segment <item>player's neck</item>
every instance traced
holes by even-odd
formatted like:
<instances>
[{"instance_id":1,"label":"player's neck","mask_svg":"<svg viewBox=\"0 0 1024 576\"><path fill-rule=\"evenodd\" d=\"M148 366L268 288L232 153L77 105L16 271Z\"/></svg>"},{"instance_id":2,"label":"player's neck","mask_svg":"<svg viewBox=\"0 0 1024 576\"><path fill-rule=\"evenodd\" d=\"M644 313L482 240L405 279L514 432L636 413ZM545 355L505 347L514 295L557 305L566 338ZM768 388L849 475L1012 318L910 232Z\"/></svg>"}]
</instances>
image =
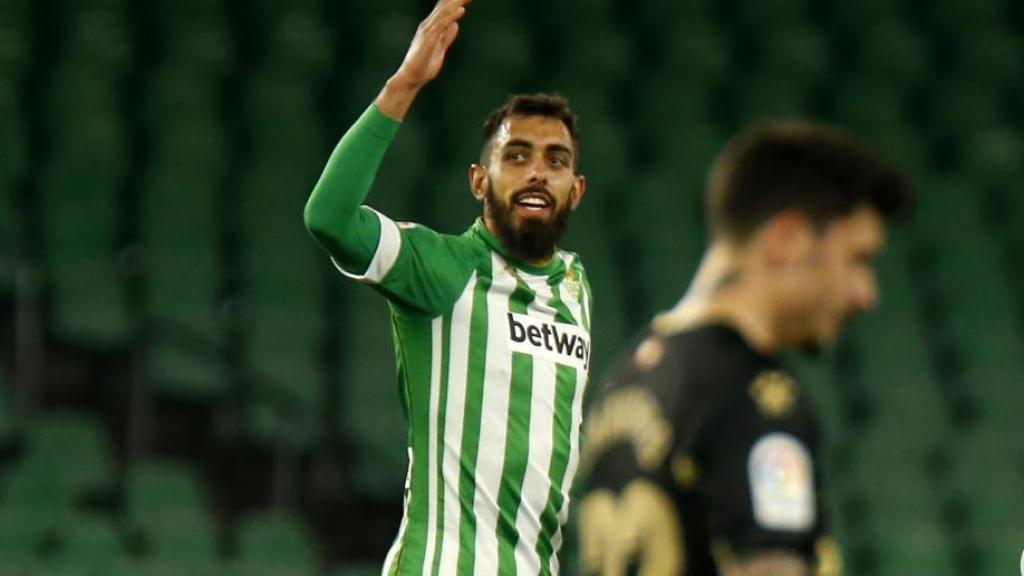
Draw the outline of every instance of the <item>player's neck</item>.
<instances>
[{"instance_id":1,"label":"player's neck","mask_svg":"<svg viewBox=\"0 0 1024 576\"><path fill-rule=\"evenodd\" d=\"M725 244L713 244L705 254L694 280L680 302L671 310L655 318L653 326L656 331L670 333L705 324L720 323L730 325L739 332L750 345L760 352L770 354L778 348L778 340L771 329L771 304L743 252Z\"/></svg>"}]
</instances>

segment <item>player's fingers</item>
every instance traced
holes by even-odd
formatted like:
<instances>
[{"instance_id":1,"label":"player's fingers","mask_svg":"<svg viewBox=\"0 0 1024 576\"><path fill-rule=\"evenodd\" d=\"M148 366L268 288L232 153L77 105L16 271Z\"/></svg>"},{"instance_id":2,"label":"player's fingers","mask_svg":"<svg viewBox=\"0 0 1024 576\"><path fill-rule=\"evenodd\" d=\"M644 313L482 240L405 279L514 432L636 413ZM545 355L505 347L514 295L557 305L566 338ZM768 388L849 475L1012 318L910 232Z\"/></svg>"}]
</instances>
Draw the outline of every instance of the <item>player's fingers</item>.
<instances>
[{"instance_id":1,"label":"player's fingers","mask_svg":"<svg viewBox=\"0 0 1024 576\"><path fill-rule=\"evenodd\" d=\"M450 47L458 35L460 28L458 22L452 22L444 32L441 43L446 50Z\"/></svg>"},{"instance_id":2,"label":"player's fingers","mask_svg":"<svg viewBox=\"0 0 1024 576\"><path fill-rule=\"evenodd\" d=\"M437 33L444 33L450 23L461 19L465 14L466 10L465 5L469 0L444 0L436 6L434 10L428 18L424 20L421 26L426 31Z\"/></svg>"}]
</instances>

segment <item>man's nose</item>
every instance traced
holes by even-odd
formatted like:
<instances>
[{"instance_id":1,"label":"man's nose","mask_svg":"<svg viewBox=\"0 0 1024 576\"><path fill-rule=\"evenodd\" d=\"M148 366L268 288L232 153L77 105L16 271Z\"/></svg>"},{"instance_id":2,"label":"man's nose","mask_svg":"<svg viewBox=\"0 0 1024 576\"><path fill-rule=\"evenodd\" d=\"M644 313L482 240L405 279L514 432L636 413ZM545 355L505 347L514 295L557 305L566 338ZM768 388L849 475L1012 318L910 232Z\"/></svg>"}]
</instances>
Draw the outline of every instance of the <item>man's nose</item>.
<instances>
[{"instance_id":1,"label":"man's nose","mask_svg":"<svg viewBox=\"0 0 1024 576\"><path fill-rule=\"evenodd\" d=\"M862 310L867 311L875 309L879 304L879 293L877 281L873 278L868 278L859 283L855 296L858 307Z\"/></svg>"}]
</instances>

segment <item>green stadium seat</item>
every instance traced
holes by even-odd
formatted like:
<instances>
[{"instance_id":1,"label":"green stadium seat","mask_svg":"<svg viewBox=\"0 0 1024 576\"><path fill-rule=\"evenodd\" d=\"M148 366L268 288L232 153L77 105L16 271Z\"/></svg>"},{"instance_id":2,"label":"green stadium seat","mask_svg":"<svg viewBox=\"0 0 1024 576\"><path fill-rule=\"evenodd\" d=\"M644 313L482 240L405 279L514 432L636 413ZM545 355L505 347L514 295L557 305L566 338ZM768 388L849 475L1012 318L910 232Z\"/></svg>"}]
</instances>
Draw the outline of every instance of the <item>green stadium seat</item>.
<instances>
[{"instance_id":1,"label":"green stadium seat","mask_svg":"<svg viewBox=\"0 0 1024 576\"><path fill-rule=\"evenodd\" d=\"M911 87L919 85L928 75L931 57L928 46L921 34L897 20L887 20L876 23L861 32L860 41L855 58L855 67L860 75L877 79L895 87Z\"/></svg>"},{"instance_id":2,"label":"green stadium seat","mask_svg":"<svg viewBox=\"0 0 1024 576\"><path fill-rule=\"evenodd\" d=\"M416 220L420 208L426 204L425 200L431 192L428 177L428 161L431 148L431 137L429 128L420 117L413 115L403 121L402 125L391 144L381 165L366 203L397 221L409 221ZM440 168L462 176L459 163ZM467 164L476 160L467 158L463 164ZM468 183L462 188L468 193Z\"/></svg>"},{"instance_id":3,"label":"green stadium seat","mask_svg":"<svg viewBox=\"0 0 1024 576\"><path fill-rule=\"evenodd\" d=\"M8 119L0 128L0 294L12 292L14 285L14 267L18 251L24 243L24 217L21 213L19 198L19 186L24 176L28 159L27 140L24 106L20 93L21 85L9 77L2 77L0 81L0 114Z\"/></svg>"},{"instance_id":4,"label":"green stadium seat","mask_svg":"<svg viewBox=\"0 0 1024 576\"><path fill-rule=\"evenodd\" d=\"M653 139L663 139L669 131L676 129L684 131L693 126L701 126L713 121L716 102L719 96L711 83L676 73L674 65L667 65L664 71L650 78L648 82L649 89L637 93L635 104L636 110L635 129ZM587 134L583 143L587 151L591 148Z\"/></svg>"},{"instance_id":5,"label":"green stadium seat","mask_svg":"<svg viewBox=\"0 0 1024 576\"><path fill-rule=\"evenodd\" d=\"M830 71L830 56L831 48L826 37L814 27L797 23L793 23L771 29L755 39L757 56L756 66L759 72L775 77L780 77L794 81L805 87L812 86L817 82L824 79Z\"/></svg>"},{"instance_id":6,"label":"green stadium seat","mask_svg":"<svg viewBox=\"0 0 1024 576\"><path fill-rule=\"evenodd\" d=\"M129 466L126 479L124 509L126 525L130 531L141 534L145 542L146 556L155 560L168 560L188 558L198 561L213 560L217 554L216 529L208 506L206 491L201 478L187 464L166 460L153 459Z\"/></svg>"},{"instance_id":7,"label":"green stadium seat","mask_svg":"<svg viewBox=\"0 0 1024 576\"><path fill-rule=\"evenodd\" d=\"M238 562L246 566L280 570L282 574L286 571L296 574L314 574L317 563L315 547L303 518L294 513L281 511L282 512L261 512L252 514L240 520L237 529L238 551Z\"/></svg>"},{"instance_id":8,"label":"green stadium seat","mask_svg":"<svg viewBox=\"0 0 1024 576\"><path fill-rule=\"evenodd\" d=\"M935 87L929 99L929 122L932 132L955 142L967 137L978 130L997 126L1006 120L1002 108L1001 95L998 89L967 80L952 79Z\"/></svg>"},{"instance_id":9,"label":"green stadium seat","mask_svg":"<svg viewBox=\"0 0 1024 576\"><path fill-rule=\"evenodd\" d=\"M621 83L629 81L630 74L634 73L635 59L632 39L618 23L613 20L600 19L580 28L577 32L566 37L566 49L562 66L573 74L585 79L591 90L612 90ZM577 92L568 94L570 97L575 96Z\"/></svg>"},{"instance_id":10,"label":"green stadium seat","mask_svg":"<svg viewBox=\"0 0 1024 576\"><path fill-rule=\"evenodd\" d=\"M968 31L978 29L990 29L997 26L1010 17L1005 3L1000 0L940 0L929 3L927 10L923 10L924 26L933 34L953 37L961 35Z\"/></svg>"},{"instance_id":11,"label":"green stadium seat","mask_svg":"<svg viewBox=\"0 0 1024 576\"><path fill-rule=\"evenodd\" d=\"M56 537L59 543L57 552L50 560L50 568L53 574L105 574L117 563L127 558L128 554L113 518L99 513L78 513L67 516L56 531Z\"/></svg>"},{"instance_id":12,"label":"green stadium seat","mask_svg":"<svg viewBox=\"0 0 1024 576\"><path fill-rule=\"evenodd\" d=\"M8 2L0 7L0 69L5 77L16 77L25 72L31 60L31 2Z\"/></svg>"},{"instance_id":13,"label":"green stadium seat","mask_svg":"<svg viewBox=\"0 0 1024 576\"><path fill-rule=\"evenodd\" d=\"M306 79L317 78L327 70L331 64L333 48L329 31L325 28L319 15L305 9L292 7L287 13L283 14L275 24L275 29L268 41L268 66L293 74L299 78Z\"/></svg>"},{"instance_id":14,"label":"green stadium seat","mask_svg":"<svg viewBox=\"0 0 1024 576\"><path fill-rule=\"evenodd\" d=\"M640 283L636 288L647 294L643 301L649 306L641 312L645 320L654 314L671 308L683 295L697 268L705 244L698 210L700 193L686 180L675 177L672 173L656 172L646 176L637 175L630 190L632 197L642 197L645 201L635 203L634 209L629 211L629 232L633 235L637 246L643 247L639 262L629 264L639 264L643 273L635 279ZM620 261L619 268L627 263Z\"/></svg>"},{"instance_id":15,"label":"green stadium seat","mask_svg":"<svg viewBox=\"0 0 1024 576\"><path fill-rule=\"evenodd\" d=\"M227 160L220 152L225 146L224 136L211 126L215 118L199 116L195 118L182 118L174 129L158 135L153 162L144 174L140 201L141 247L145 261L143 276L143 304L151 337L147 355L148 379L154 390L191 397L210 398L224 393L226 375L221 356L225 342L224 325L221 308L221 271L223 267L220 254L222 189Z\"/></svg>"},{"instance_id":16,"label":"green stadium seat","mask_svg":"<svg viewBox=\"0 0 1024 576\"><path fill-rule=\"evenodd\" d=\"M777 119L807 119L810 111L810 96L799 86L790 81L767 72L763 72L744 77L735 88L735 113L739 124L743 126L756 122Z\"/></svg>"},{"instance_id":17,"label":"green stadium seat","mask_svg":"<svg viewBox=\"0 0 1024 576\"><path fill-rule=\"evenodd\" d=\"M51 326L58 339L89 343L103 348L126 344L131 333L124 281L117 259L120 194L126 169L124 124L118 113L113 87L94 71L63 65L55 71L47 109L52 142L52 156L39 177L39 197L47 272L53 299Z\"/></svg>"},{"instance_id":18,"label":"green stadium seat","mask_svg":"<svg viewBox=\"0 0 1024 576\"><path fill-rule=\"evenodd\" d=\"M782 28L801 21L809 16L810 8L808 0L753 0L737 4L735 8L737 12L733 16L734 21L746 31L761 31Z\"/></svg>"},{"instance_id":19,"label":"green stadium seat","mask_svg":"<svg viewBox=\"0 0 1024 576\"><path fill-rule=\"evenodd\" d=\"M958 76L971 79L994 86L1009 86L1018 81L1022 73L1022 48L1019 35L1000 27L993 29L981 29L961 31L954 36L954 66Z\"/></svg>"},{"instance_id":20,"label":"green stadium seat","mask_svg":"<svg viewBox=\"0 0 1024 576\"><path fill-rule=\"evenodd\" d=\"M861 40L866 30L870 29L876 23L886 21L900 21L904 16L905 2L889 0L862 0L856 3L842 2L830 3L827 7L827 18L831 27L835 30L846 40L856 42Z\"/></svg>"},{"instance_id":21,"label":"green stadium seat","mask_svg":"<svg viewBox=\"0 0 1024 576\"><path fill-rule=\"evenodd\" d=\"M503 82L514 82L516 78L522 78L535 63L540 54L530 29L522 25L519 19L512 17L490 17L495 10L507 10L499 4L492 5L480 5L479 14L475 9L473 16L485 19L488 23L486 27L465 26L460 32L458 57L453 55L452 62L457 66L459 71L472 70L488 77L498 78Z\"/></svg>"},{"instance_id":22,"label":"green stadium seat","mask_svg":"<svg viewBox=\"0 0 1024 576\"><path fill-rule=\"evenodd\" d=\"M732 70L734 57L732 47L723 33L710 24L705 24L688 20L668 20L670 27L667 32L664 62L658 75L664 79L673 78L682 83L713 85L725 79ZM643 92L657 96L658 90L654 87Z\"/></svg>"},{"instance_id":23,"label":"green stadium seat","mask_svg":"<svg viewBox=\"0 0 1024 576\"><path fill-rule=\"evenodd\" d=\"M878 133L891 127L907 124L910 108L907 97L902 91L892 88L887 82L869 78L851 78L834 90L835 99L832 120L856 132Z\"/></svg>"},{"instance_id":24,"label":"green stadium seat","mask_svg":"<svg viewBox=\"0 0 1024 576\"><path fill-rule=\"evenodd\" d=\"M351 285L345 287L347 305L340 320L345 329L340 338L345 356L339 395L339 411L342 437L353 441L359 463L351 467L358 492L388 498L400 492L408 464L407 441L404 416L396 382L394 352L389 314L384 299L367 287Z\"/></svg>"},{"instance_id":25,"label":"green stadium seat","mask_svg":"<svg viewBox=\"0 0 1024 576\"><path fill-rule=\"evenodd\" d=\"M64 37L66 45L63 55L66 62L78 66L84 66L107 73L117 74L126 73L133 59L132 33L130 25L127 20L129 16L126 6L109 4L89 6L87 10L67 11L68 22Z\"/></svg>"},{"instance_id":26,"label":"green stadium seat","mask_svg":"<svg viewBox=\"0 0 1024 576\"><path fill-rule=\"evenodd\" d=\"M1024 169L1024 136L1021 131L1008 126L1002 126L991 129L978 130L968 136L958 170L975 185L982 185L997 189L1003 194L1009 196L1021 180Z\"/></svg>"},{"instance_id":27,"label":"green stadium seat","mask_svg":"<svg viewBox=\"0 0 1024 576\"><path fill-rule=\"evenodd\" d=\"M3 500L10 504L41 506L51 510L56 514L72 504L73 500L105 486L112 480L112 457L110 444L105 433L94 420L82 414L70 412L54 412L36 418L26 431L24 456L19 459L7 478Z\"/></svg>"},{"instance_id":28,"label":"green stadium seat","mask_svg":"<svg viewBox=\"0 0 1024 576\"><path fill-rule=\"evenodd\" d=\"M908 176L915 185L920 185L921 178L930 172L932 167L932 142L928 135L906 125L893 125L865 131L862 135L870 145Z\"/></svg>"},{"instance_id":29,"label":"green stadium seat","mask_svg":"<svg viewBox=\"0 0 1024 576\"><path fill-rule=\"evenodd\" d=\"M147 558L122 560L109 567L107 572L101 573L104 575L117 576L224 576L231 573L229 564L223 560L184 555L174 558Z\"/></svg>"}]
</instances>

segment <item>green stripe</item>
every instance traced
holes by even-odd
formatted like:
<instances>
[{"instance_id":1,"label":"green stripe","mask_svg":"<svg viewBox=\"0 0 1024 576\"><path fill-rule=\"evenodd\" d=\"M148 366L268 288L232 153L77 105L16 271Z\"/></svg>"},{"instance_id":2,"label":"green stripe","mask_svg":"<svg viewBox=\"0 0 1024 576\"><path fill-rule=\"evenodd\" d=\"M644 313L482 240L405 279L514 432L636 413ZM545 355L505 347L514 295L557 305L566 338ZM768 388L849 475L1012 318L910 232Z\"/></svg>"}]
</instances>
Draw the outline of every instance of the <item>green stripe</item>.
<instances>
[{"instance_id":1,"label":"green stripe","mask_svg":"<svg viewBox=\"0 0 1024 576\"><path fill-rule=\"evenodd\" d=\"M412 410L412 406L429 406L430 390L430 362L432 354L432 327L430 322L421 323L405 331L395 318L393 333L396 348L398 379L400 388L400 396L409 424L409 443L413 448L412 476L410 486L407 524L405 535L398 535L403 541L392 568L392 574L400 573L402 565L416 566L419 571L424 561L427 532L424 525L414 521L414 517L426 519L428 515L429 447L429 417L423 418L417 417L426 411ZM410 362L426 362L426 369L420 366L409 366ZM426 355L410 356L409 351L425 351ZM416 377L418 381L410 382L410 377Z\"/></svg>"},{"instance_id":2,"label":"green stripe","mask_svg":"<svg viewBox=\"0 0 1024 576\"><path fill-rule=\"evenodd\" d=\"M564 365L558 365L556 378L555 417L552 442L553 451L549 471L551 482L547 504L540 517L541 529L535 549L541 560L541 574L549 574L549 560L554 551L552 539L559 524L558 513L564 503L564 497L561 488L567 470L571 449L572 417L573 400L576 392L578 374L575 368ZM561 298L557 282L552 282L553 297L550 304L557 312L556 321L574 324L576 320Z\"/></svg>"},{"instance_id":3,"label":"green stripe","mask_svg":"<svg viewBox=\"0 0 1024 576\"><path fill-rule=\"evenodd\" d=\"M488 322L487 293L492 285L492 277L485 270L480 269L474 297L469 336L470 346L467 373L467 388L465 401L460 466L459 495L463 511L460 524L460 549L457 574L473 574L475 554L476 512L474 507L476 462L477 462L482 414L484 380L486 365Z\"/></svg>"},{"instance_id":4,"label":"green stripe","mask_svg":"<svg viewBox=\"0 0 1024 576\"><path fill-rule=\"evenodd\" d=\"M441 557L441 548L444 531L444 508L445 494L443 478L443 463L446 411L448 388L449 362L451 343L451 312L444 317L442 328L442 353L441 372L439 381L441 386L438 408L436 469L437 492L436 513L437 518L435 546L431 574L436 576L439 572L439 568Z\"/></svg>"},{"instance_id":5,"label":"green stripe","mask_svg":"<svg viewBox=\"0 0 1024 576\"><path fill-rule=\"evenodd\" d=\"M516 575L515 549L519 536L516 526L516 519L520 503L528 458L531 402L533 381L533 356L521 353L513 353L511 363L511 385L507 424L505 454L501 485L498 494L499 515L498 524L499 558L499 575L512 576ZM510 300L510 312L525 314L535 295L522 281L517 279L517 287Z\"/></svg>"}]
</instances>

